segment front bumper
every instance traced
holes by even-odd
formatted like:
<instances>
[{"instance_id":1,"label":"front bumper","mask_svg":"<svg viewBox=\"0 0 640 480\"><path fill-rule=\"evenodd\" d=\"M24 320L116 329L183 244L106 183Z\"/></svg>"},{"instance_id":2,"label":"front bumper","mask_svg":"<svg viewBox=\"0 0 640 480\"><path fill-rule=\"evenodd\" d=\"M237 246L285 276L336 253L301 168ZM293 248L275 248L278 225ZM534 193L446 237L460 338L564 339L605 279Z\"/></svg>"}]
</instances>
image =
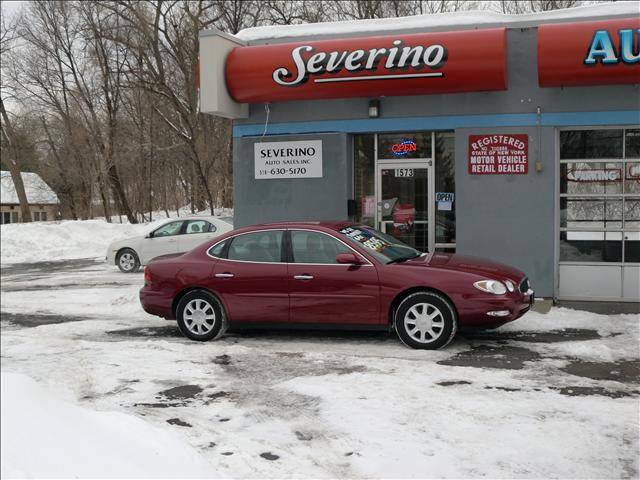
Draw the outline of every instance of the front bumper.
<instances>
[{"instance_id":1,"label":"front bumper","mask_svg":"<svg viewBox=\"0 0 640 480\"><path fill-rule=\"evenodd\" d=\"M460 319L460 326L464 328L487 328L499 326L518 319L528 312L531 308L535 301L535 295L534 290L530 289L524 293L517 291L503 295L479 294L465 298L464 307L460 309L459 313Z\"/></svg>"}]
</instances>

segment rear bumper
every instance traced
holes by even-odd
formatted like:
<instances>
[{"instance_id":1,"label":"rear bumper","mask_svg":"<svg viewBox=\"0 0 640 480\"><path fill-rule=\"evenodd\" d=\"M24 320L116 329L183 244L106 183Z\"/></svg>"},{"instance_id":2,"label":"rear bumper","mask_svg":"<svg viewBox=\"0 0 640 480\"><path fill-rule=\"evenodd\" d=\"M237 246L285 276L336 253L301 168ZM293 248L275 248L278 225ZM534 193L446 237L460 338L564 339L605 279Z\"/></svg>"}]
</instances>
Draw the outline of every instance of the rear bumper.
<instances>
[{"instance_id":1,"label":"rear bumper","mask_svg":"<svg viewBox=\"0 0 640 480\"><path fill-rule=\"evenodd\" d=\"M173 297L167 295L162 292L149 289L149 287L143 287L139 293L140 302L145 312L154 315L162 317L166 319L175 319L172 309L172 305Z\"/></svg>"}]
</instances>

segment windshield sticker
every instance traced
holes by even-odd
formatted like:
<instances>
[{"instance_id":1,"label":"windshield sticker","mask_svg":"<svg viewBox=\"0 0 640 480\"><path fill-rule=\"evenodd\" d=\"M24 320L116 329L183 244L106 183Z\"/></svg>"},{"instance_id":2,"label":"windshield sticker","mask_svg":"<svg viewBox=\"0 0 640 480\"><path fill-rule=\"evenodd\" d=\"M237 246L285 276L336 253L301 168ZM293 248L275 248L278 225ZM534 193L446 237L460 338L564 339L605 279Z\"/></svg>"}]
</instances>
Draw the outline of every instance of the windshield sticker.
<instances>
[{"instance_id":1,"label":"windshield sticker","mask_svg":"<svg viewBox=\"0 0 640 480\"><path fill-rule=\"evenodd\" d=\"M376 237L368 231L350 227L347 227L340 230L340 232L353 240L357 241L367 248L377 252L381 252L390 244L381 239Z\"/></svg>"}]
</instances>

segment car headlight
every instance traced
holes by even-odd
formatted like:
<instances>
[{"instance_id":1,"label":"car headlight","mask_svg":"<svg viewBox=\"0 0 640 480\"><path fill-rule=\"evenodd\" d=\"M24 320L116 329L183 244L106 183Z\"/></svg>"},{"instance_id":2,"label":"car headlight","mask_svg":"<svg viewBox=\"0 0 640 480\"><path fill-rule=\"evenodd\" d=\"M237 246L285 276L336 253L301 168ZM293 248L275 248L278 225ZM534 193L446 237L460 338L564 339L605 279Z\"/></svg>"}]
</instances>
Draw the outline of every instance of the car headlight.
<instances>
[{"instance_id":1,"label":"car headlight","mask_svg":"<svg viewBox=\"0 0 640 480\"><path fill-rule=\"evenodd\" d=\"M507 280L505 283L506 286L509 292L513 292L515 290L515 286L514 285L511 281Z\"/></svg>"},{"instance_id":2,"label":"car headlight","mask_svg":"<svg viewBox=\"0 0 640 480\"><path fill-rule=\"evenodd\" d=\"M483 280L473 283L474 287L480 290L485 292L494 294L499 295L505 294L507 291L507 287L502 282L494 280Z\"/></svg>"}]
</instances>

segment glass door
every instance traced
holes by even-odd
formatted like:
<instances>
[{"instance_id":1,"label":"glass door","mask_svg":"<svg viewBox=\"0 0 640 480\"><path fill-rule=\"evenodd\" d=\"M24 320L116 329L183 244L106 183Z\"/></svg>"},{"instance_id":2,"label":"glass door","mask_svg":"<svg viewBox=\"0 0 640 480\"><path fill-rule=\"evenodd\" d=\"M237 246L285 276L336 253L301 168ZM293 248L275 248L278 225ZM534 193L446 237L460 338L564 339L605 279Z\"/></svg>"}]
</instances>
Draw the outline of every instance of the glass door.
<instances>
[{"instance_id":1,"label":"glass door","mask_svg":"<svg viewBox=\"0 0 640 480\"><path fill-rule=\"evenodd\" d=\"M430 246L429 210L430 202L430 181L431 174L429 164L421 163L395 163L391 165L379 164L377 171L377 211L378 229L408 244L421 251L428 251Z\"/></svg>"}]
</instances>

